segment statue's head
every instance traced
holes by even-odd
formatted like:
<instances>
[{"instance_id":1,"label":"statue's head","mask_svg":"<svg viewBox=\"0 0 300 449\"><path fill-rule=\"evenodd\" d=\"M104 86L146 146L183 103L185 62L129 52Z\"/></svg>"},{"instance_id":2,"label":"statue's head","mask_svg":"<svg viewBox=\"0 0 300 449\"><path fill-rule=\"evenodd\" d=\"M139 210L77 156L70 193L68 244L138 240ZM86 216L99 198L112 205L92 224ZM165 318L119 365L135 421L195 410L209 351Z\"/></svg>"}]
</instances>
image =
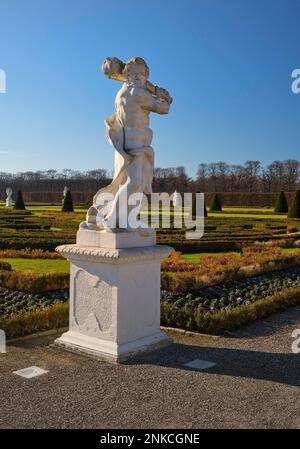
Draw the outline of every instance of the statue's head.
<instances>
[{"instance_id":1,"label":"statue's head","mask_svg":"<svg viewBox=\"0 0 300 449\"><path fill-rule=\"evenodd\" d=\"M146 63L143 58L137 57L133 57L135 58L132 58L126 63L124 68L123 73L128 81L134 82L134 84L140 85L144 85L146 82L149 76L149 69Z\"/></svg>"}]
</instances>

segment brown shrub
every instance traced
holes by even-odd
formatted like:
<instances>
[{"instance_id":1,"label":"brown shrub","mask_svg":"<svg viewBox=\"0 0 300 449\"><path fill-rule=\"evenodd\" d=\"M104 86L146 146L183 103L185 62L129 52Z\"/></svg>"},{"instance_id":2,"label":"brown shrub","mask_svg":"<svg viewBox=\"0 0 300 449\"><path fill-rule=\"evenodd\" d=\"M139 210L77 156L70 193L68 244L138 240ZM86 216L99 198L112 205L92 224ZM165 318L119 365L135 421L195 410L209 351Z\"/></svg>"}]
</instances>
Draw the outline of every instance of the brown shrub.
<instances>
[{"instance_id":1,"label":"brown shrub","mask_svg":"<svg viewBox=\"0 0 300 449\"><path fill-rule=\"evenodd\" d=\"M6 271L12 271L12 267L11 266L8 262L0 261L0 270L3 271L1 270Z\"/></svg>"},{"instance_id":2,"label":"brown shrub","mask_svg":"<svg viewBox=\"0 0 300 449\"><path fill-rule=\"evenodd\" d=\"M9 289L32 293L36 293L57 290L61 289L65 289L69 287L69 275L65 273L52 273L40 274L32 272L1 271L0 272L0 284L1 286Z\"/></svg>"},{"instance_id":3,"label":"brown shrub","mask_svg":"<svg viewBox=\"0 0 300 449\"><path fill-rule=\"evenodd\" d=\"M239 306L228 310L222 309L214 313L202 312L197 309L194 311L187 307L182 308L178 308L173 304L163 301L161 304L161 321L163 325L182 328L191 331L195 331L213 334L220 334L227 330L233 330L238 328L257 319L263 318L272 313L284 310L291 306L300 304L300 287L293 289L287 289L268 297L248 305Z\"/></svg>"},{"instance_id":4,"label":"brown shrub","mask_svg":"<svg viewBox=\"0 0 300 449\"><path fill-rule=\"evenodd\" d=\"M68 303L57 303L52 306L44 308L40 308L32 311L26 311L5 319L0 319L0 328L4 330L7 338L19 337L51 329L58 329L68 325L69 306Z\"/></svg>"}]
</instances>

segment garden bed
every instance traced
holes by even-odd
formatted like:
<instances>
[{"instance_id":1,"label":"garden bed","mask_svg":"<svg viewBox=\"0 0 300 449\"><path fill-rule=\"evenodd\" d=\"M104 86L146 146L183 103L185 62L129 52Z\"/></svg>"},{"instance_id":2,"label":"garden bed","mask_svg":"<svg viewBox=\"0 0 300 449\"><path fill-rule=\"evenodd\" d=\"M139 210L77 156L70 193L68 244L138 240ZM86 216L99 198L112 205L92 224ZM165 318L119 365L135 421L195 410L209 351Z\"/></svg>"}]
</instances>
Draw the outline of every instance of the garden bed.
<instances>
[{"instance_id":1,"label":"garden bed","mask_svg":"<svg viewBox=\"0 0 300 449\"><path fill-rule=\"evenodd\" d=\"M233 330L254 320L262 318L270 314L300 303L300 267L226 283L197 291L193 291L183 297L162 290L161 311L161 324L193 331L216 334L220 334L227 330ZM27 294L0 288L0 326L7 334L7 339L45 330L61 328L68 325L68 303L66 290L41 294Z\"/></svg>"},{"instance_id":2,"label":"garden bed","mask_svg":"<svg viewBox=\"0 0 300 449\"><path fill-rule=\"evenodd\" d=\"M68 290L62 290L47 292L36 294L31 294L18 291L15 291L1 287L0 288L0 315L1 319L6 319L19 313L35 310L41 308L50 306L54 304L67 301L69 296Z\"/></svg>"},{"instance_id":3,"label":"garden bed","mask_svg":"<svg viewBox=\"0 0 300 449\"><path fill-rule=\"evenodd\" d=\"M286 235L290 225L286 217L278 214L270 214L264 215L264 209L249 209L250 214L240 213L240 209L231 208L229 213L210 214L205 219L205 234L201 240L186 240L184 230L176 229L157 229L158 244L168 244L177 250L190 253L201 252L240 251L243 243L258 240L280 240L284 235L287 245L293 246L294 236ZM75 242L75 236L80 223L85 219L85 210L78 210L69 214L66 221L66 214L53 207L41 206L30 211L17 212L0 207L0 250L19 250L32 249L48 251L54 251L56 246ZM300 221L292 220L294 230L300 229Z\"/></svg>"},{"instance_id":4,"label":"garden bed","mask_svg":"<svg viewBox=\"0 0 300 449\"><path fill-rule=\"evenodd\" d=\"M221 310L230 310L239 306L248 305L284 290L292 288L300 288L300 267L295 267L286 270L282 270L248 278L234 280L197 290L191 290L188 294L184 296L170 292L162 291L161 300L179 309L188 308L195 312L196 310L205 313L215 313Z\"/></svg>"},{"instance_id":5,"label":"garden bed","mask_svg":"<svg viewBox=\"0 0 300 449\"><path fill-rule=\"evenodd\" d=\"M259 319L266 317L272 313L282 311L294 305L300 305L300 288L289 288L270 296L247 305L240 305L229 310L222 309L214 313L202 312L198 310L193 310L189 307L179 308L168 302L162 300L161 307L161 324L165 326L175 327L191 331L213 334L221 334L227 331L231 331ZM7 338L20 337L47 330L58 329L68 326L69 314L69 309L68 302L58 302L50 306L36 309L15 314L7 318L0 317L0 329L4 329Z\"/></svg>"},{"instance_id":6,"label":"garden bed","mask_svg":"<svg viewBox=\"0 0 300 449\"><path fill-rule=\"evenodd\" d=\"M240 253L235 253L221 254L217 256L207 255L201 257L198 262L188 260L182 257L181 253L174 253L162 263L162 288L175 294L183 295L202 288L239 279L248 278L260 275L264 273L274 272L274 275L281 270L300 266L300 255L298 251L285 252L280 248L273 245L263 244L256 244L249 247L245 246Z\"/></svg>"},{"instance_id":7,"label":"garden bed","mask_svg":"<svg viewBox=\"0 0 300 449\"><path fill-rule=\"evenodd\" d=\"M239 305L227 310L223 308L214 313L208 312L204 312L198 309L187 307L178 308L174 304L164 301L161 304L161 324L167 326L175 327L191 331L219 335L227 331L235 330L256 320L261 319L273 313L282 311L292 306L300 305L300 288L289 288L273 295L246 305Z\"/></svg>"}]
</instances>

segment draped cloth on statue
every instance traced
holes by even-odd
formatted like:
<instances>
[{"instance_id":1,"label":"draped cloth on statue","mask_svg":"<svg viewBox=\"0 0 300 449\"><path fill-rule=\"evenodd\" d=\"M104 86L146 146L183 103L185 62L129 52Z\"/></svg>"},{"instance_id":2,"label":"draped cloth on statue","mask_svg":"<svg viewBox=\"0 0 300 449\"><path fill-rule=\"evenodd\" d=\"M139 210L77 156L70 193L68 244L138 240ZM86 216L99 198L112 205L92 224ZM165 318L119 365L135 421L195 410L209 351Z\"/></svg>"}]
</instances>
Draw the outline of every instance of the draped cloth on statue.
<instances>
[{"instance_id":1,"label":"draped cloth on statue","mask_svg":"<svg viewBox=\"0 0 300 449\"><path fill-rule=\"evenodd\" d=\"M93 206L99 210L103 205L103 201L100 200L102 194L109 193L115 196L121 187L127 182L128 178L127 170L129 166L133 162L136 157L143 157L143 166L142 183L137 191L149 195L152 191L152 185L154 166L154 153L153 149L150 145L152 138L152 132L150 129L142 130L135 128L124 127L117 116L117 114L112 114L105 122L107 135L109 142L115 147L115 157L114 176L112 182L107 186L99 190L95 195L93 201ZM135 143L131 146L131 139Z\"/></svg>"}]
</instances>

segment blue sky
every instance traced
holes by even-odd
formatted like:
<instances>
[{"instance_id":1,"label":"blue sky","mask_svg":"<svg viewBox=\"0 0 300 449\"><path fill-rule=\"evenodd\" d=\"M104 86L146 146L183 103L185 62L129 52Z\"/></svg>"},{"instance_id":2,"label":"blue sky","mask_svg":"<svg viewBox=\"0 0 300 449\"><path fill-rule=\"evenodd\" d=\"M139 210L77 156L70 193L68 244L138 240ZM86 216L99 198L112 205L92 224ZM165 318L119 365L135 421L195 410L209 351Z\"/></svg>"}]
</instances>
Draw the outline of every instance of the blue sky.
<instances>
[{"instance_id":1,"label":"blue sky","mask_svg":"<svg viewBox=\"0 0 300 449\"><path fill-rule=\"evenodd\" d=\"M300 67L300 0L153 0L149 1L115 0L0 0L0 69L5 70L7 78L7 94L0 94L0 171L14 172L28 170L72 168L82 170L113 167L113 150L105 138L103 120L114 111L114 98L120 84L105 77L99 70L105 56L117 56L124 61L134 56L143 56L150 65L150 81L168 89L174 98L169 116L152 116L151 127L154 132L153 146L156 153L156 167L185 165L192 176L199 162L223 161L238 164L250 159L259 159L265 164L277 159L299 158L300 116L300 96L291 92L291 71Z\"/></svg>"}]
</instances>

